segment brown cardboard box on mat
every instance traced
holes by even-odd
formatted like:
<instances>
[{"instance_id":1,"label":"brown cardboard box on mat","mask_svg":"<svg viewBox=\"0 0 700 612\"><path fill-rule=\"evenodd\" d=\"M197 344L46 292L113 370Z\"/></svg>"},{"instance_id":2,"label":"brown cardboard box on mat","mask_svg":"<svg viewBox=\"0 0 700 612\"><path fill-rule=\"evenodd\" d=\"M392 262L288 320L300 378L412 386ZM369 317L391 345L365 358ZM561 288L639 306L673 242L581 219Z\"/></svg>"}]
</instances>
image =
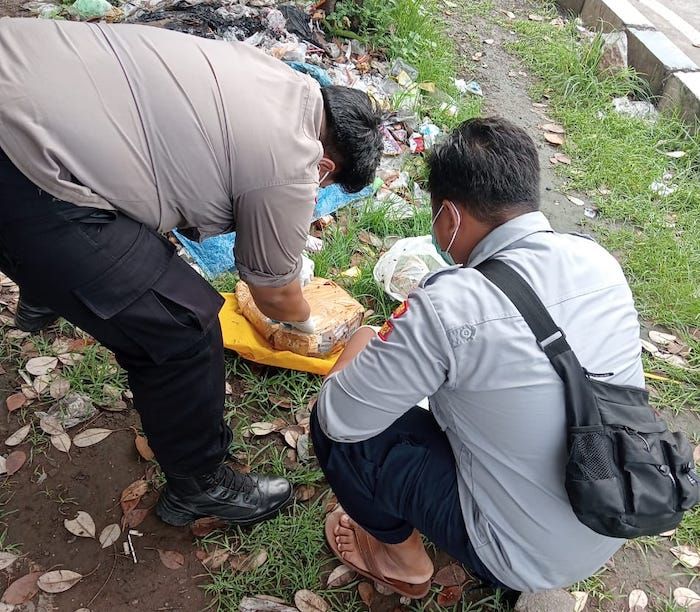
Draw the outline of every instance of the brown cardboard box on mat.
<instances>
[{"instance_id":1,"label":"brown cardboard box on mat","mask_svg":"<svg viewBox=\"0 0 700 612\"><path fill-rule=\"evenodd\" d=\"M253 300L247 285L241 281L237 283L235 292L241 312L270 345L277 350L284 350L313 357L325 357L343 346L358 327L362 324L364 308L343 289L334 282L323 278L314 278L303 290L304 296L309 303L316 326L315 334L307 334L273 322L259 311Z\"/></svg>"}]
</instances>

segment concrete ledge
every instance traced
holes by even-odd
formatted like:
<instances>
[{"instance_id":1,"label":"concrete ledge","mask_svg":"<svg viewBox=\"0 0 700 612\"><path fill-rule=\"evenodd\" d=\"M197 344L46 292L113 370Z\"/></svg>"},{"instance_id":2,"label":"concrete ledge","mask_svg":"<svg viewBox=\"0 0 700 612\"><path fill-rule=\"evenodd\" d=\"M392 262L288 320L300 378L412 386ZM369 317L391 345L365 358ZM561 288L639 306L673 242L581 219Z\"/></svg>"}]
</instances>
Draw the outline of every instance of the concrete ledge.
<instances>
[{"instance_id":1,"label":"concrete ledge","mask_svg":"<svg viewBox=\"0 0 700 612\"><path fill-rule=\"evenodd\" d=\"M641 75L647 79L651 93L658 98L658 105L662 110L678 109L682 118L700 133L700 68L666 36L656 30L651 22L628 0L556 0L564 11L579 14L587 26L602 32L623 31L627 33L628 48L627 55L628 65L632 67Z\"/></svg>"},{"instance_id":2,"label":"concrete ledge","mask_svg":"<svg viewBox=\"0 0 700 612\"><path fill-rule=\"evenodd\" d=\"M679 71L693 72L698 70L698 66L684 53L664 34L655 30L640 30L633 28L628 28L628 63L647 79L653 96L662 96L667 80L672 73Z\"/></svg>"},{"instance_id":3,"label":"concrete ledge","mask_svg":"<svg viewBox=\"0 0 700 612\"><path fill-rule=\"evenodd\" d=\"M584 6L585 0L559 0L558 4L564 11L578 15L580 14Z\"/></svg>"},{"instance_id":4,"label":"concrete ledge","mask_svg":"<svg viewBox=\"0 0 700 612\"><path fill-rule=\"evenodd\" d=\"M678 110L682 119L690 124L695 128L700 130L700 89L700 72L676 72L669 77L664 93L659 102L659 108L663 110Z\"/></svg>"},{"instance_id":5,"label":"concrete ledge","mask_svg":"<svg viewBox=\"0 0 700 612\"><path fill-rule=\"evenodd\" d=\"M631 27L639 29L654 29L653 24L636 8L627 0L585 0L580 16L585 24L594 29L609 32L625 29Z\"/></svg>"}]
</instances>

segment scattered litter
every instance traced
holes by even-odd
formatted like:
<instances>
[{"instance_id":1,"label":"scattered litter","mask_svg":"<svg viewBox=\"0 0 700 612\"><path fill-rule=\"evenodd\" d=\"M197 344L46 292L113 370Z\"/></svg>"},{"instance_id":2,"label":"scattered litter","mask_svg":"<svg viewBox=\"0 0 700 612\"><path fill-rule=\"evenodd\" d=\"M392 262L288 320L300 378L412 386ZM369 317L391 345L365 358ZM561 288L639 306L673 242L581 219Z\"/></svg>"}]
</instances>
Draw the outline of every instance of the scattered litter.
<instances>
[{"instance_id":1,"label":"scattered litter","mask_svg":"<svg viewBox=\"0 0 700 612\"><path fill-rule=\"evenodd\" d=\"M662 197L666 197L672 194L677 190L678 186L674 184L670 185L663 181L653 181L650 186L650 190Z\"/></svg>"},{"instance_id":2,"label":"scattered litter","mask_svg":"<svg viewBox=\"0 0 700 612\"><path fill-rule=\"evenodd\" d=\"M68 394L51 407L47 412L37 411L36 414L40 419L48 416L54 417L64 430L69 429L92 418L98 412L90 399L76 392L73 392Z\"/></svg>"},{"instance_id":3,"label":"scattered litter","mask_svg":"<svg viewBox=\"0 0 700 612\"><path fill-rule=\"evenodd\" d=\"M602 51L598 66L599 70L613 73L624 69L628 67L628 44L627 35L625 31L619 32L601 33L602 43Z\"/></svg>"},{"instance_id":4,"label":"scattered litter","mask_svg":"<svg viewBox=\"0 0 700 612\"><path fill-rule=\"evenodd\" d=\"M307 251L312 253L319 252L323 249L324 243L322 239L309 235L307 235L306 243L305 244L305 248Z\"/></svg>"},{"instance_id":5,"label":"scattered litter","mask_svg":"<svg viewBox=\"0 0 700 612\"><path fill-rule=\"evenodd\" d=\"M567 199L574 204L578 206L584 206L585 204L584 200L574 196L567 195Z\"/></svg>"},{"instance_id":6,"label":"scattered litter","mask_svg":"<svg viewBox=\"0 0 700 612\"><path fill-rule=\"evenodd\" d=\"M495 41L494 39L484 39L483 42L484 44L488 45L492 45L496 42Z\"/></svg>"},{"instance_id":7,"label":"scattered litter","mask_svg":"<svg viewBox=\"0 0 700 612\"><path fill-rule=\"evenodd\" d=\"M446 266L444 261L433 245L431 236L422 236L405 238L398 241L384 254L380 257L373 271L373 275L378 285L389 295L399 301L405 300L411 290L417 287L421 279L427 274Z\"/></svg>"},{"instance_id":8,"label":"scattered litter","mask_svg":"<svg viewBox=\"0 0 700 612\"><path fill-rule=\"evenodd\" d=\"M671 158L678 159L683 157L687 154L685 153L687 152L678 150L679 151L675 151L665 152L664 154L669 157Z\"/></svg>"},{"instance_id":9,"label":"scattered litter","mask_svg":"<svg viewBox=\"0 0 700 612\"><path fill-rule=\"evenodd\" d=\"M409 140L409 144L410 150L412 154L419 154L425 152L425 146L424 142L423 137L420 133L415 132L410 135Z\"/></svg>"},{"instance_id":10,"label":"scattered litter","mask_svg":"<svg viewBox=\"0 0 700 612\"><path fill-rule=\"evenodd\" d=\"M400 58L398 58L391 64L390 74L398 79L399 75L404 74L408 76L411 81L415 81L418 77L418 70Z\"/></svg>"},{"instance_id":11,"label":"scattered litter","mask_svg":"<svg viewBox=\"0 0 700 612\"><path fill-rule=\"evenodd\" d=\"M619 114L625 116L654 122L658 117L658 112L654 106L649 101L635 101L631 100L627 97L619 97L612 100L614 110Z\"/></svg>"},{"instance_id":12,"label":"scattered litter","mask_svg":"<svg viewBox=\"0 0 700 612\"><path fill-rule=\"evenodd\" d=\"M598 214L598 210L596 208L590 207L585 207L584 210L584 214L587 218L594 219L596 218Z\"/></svg>"},{"instance_id":13,"label":"scattered litter","mask_svg":"<svg viewBox=\"0 0 700 612\"><path fill-rule=\"evenodd\" d=\"M455 79L454 83L456 88L462 94L470 93L479 96L483 96L483 92L481 87L477 81L472 80L467 82L463 79Z\"/></svg>"},{"instance_id":14,"label":"scattered litter","mask_svg":"<svg viewBox=\"0 0 700 612\"><path fill-rule=\"evenodd\" d=\"M479 51L472 55L471 59L476 62L480 61L483 57L485 52Z\"/></svg>"},{"instance_id":15,"label":"scattered litter","mask_svg":"<svg viewBox=\"0 0 700 612\"><path fill-rule=\"evenodd\" d=\"M544 17L540 15L536 14L529 14L528 17L529 20L537 22L542 22L544 21Z\"/></svg>"},{"instance_id":16,"label":"scattered litter","mask_svg":"<svg viewBox=\"0 0 700 612\"><path fill-rule=\"evenodd\" d=\"M436 144L437 140L441 133L440 128L430 121L427 117L418 128L420 133L423 137L423 141L425 149L430 149Z\"/></svg>"}]
</instances>

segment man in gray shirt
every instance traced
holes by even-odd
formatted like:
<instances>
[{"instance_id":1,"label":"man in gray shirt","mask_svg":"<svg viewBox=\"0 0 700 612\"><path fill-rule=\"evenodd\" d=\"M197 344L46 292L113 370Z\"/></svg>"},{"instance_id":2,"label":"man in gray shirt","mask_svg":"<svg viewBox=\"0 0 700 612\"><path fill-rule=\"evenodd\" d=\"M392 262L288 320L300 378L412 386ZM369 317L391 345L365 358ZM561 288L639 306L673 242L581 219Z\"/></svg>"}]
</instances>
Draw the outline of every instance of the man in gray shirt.
<instances>
[{"instance_id":1,"label":"man in gray shirt","mask_svg":"<svg viewBox=\"0 0 700 612\"><path fill-rule=\"evenodd\" d=\"M335 182L354 192L371 182L382 151L378 117L365 93L341 87L320 88L314 80L245 44L208 40L147 26L94 24L35 19L0 19L0 266L22 289L15 322L22 329L34 332L52 323L60 314L110 348L126 371L146 436L168 480L156 510L162 520L181 526L201 516L213 516L242 525L269 518L293 498L291 485L283 478L237 473L224 464L232 434L223 419L225 376L222 337L217 315L223 300L219 294L174 252L174 247L158 233L178 227L200 237L236 230L236 264L262 313L310 332L314 324L299 282L302 255L318 187Z\"/></svg>"},{"instance_id":2,"label":"man in gray shirt","mask_svg":"<svg viewBox=\"0 0 700 612\"><path fill-rule=\"evenodd\" d=\"M644 387L638 320L630 290L616 259L585 236L556 234L539 210L539 167L535 145L521 129L500 118L464 122L429 158L429 185L432 198L434 242L448 263L454 264L426 277L378 332L362 327L351 340L333 372L325 380L311 423L316 454L343 509L327 518L326 535L339 558L406 595L419 598L427 592L433 567L421 543L421 533L469 567L482 580L520 592L563 587L592 575L623 543L595 533L576 519L565 491L566 425L563 384L513 303L473 267L492 257L506 262L528 281L563 331L583 366L591 372L607 373L609 383ZM414 406L425 396L430 397L430 412Z\"/></svg>"}]
</instances>

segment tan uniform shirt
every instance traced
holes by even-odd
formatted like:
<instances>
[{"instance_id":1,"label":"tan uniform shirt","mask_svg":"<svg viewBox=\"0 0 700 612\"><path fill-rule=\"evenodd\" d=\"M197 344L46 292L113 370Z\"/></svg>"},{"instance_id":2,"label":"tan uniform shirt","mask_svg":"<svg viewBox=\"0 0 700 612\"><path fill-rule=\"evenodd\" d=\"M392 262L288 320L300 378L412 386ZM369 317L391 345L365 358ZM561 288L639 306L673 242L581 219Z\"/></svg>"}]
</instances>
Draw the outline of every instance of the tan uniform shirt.
<instances>
[{"instance_id":1,"label":"tan uniform shirt","mask_svg":"<svg viewBox=\"0 0 700 612\"><path fill-rule=\"evenodd\" d=\"M235 257L241 277L255 285L282 286L296 278L317 192L322 148L319 138L324 106L317 82L245 44L209 40L147 26L99 24L0 18L0 146L14 163L36 185L57 198L77 205L118 210L155 229L198 228L201 238L229 231L237 231Z\"/></svg>"}]
</instances>

